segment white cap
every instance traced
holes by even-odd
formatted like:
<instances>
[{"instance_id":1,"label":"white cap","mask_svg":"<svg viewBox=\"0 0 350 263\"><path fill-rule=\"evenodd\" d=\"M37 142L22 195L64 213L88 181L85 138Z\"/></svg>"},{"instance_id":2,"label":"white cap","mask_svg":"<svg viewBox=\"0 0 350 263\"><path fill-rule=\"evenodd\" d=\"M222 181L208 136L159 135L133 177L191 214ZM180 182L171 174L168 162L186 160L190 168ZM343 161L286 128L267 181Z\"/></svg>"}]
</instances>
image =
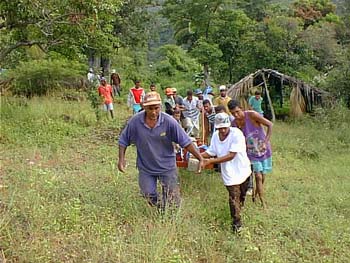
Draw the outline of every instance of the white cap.
<instances>
[{"instance_id":1,"label":"white cap","mask_svg":"<svg viewBox=\"0 0 350 263\"><path fill-rule=\"evenodd\" d=\"M231 126L231 121L230 123L229 115L226 113L217 113L215 117L215 127L216 129L221 128L227 128Z\"/></svg>"},{"instance_id":2,"label":"white cap","mask_svg":"<svg viewBox=\"0 0 350 263\"><path fill-rule=\"evenodd\" d=\"M219 88L219 91L226 90L226 86L225 85L221 85Z\"/></svg>"}]
</instances>

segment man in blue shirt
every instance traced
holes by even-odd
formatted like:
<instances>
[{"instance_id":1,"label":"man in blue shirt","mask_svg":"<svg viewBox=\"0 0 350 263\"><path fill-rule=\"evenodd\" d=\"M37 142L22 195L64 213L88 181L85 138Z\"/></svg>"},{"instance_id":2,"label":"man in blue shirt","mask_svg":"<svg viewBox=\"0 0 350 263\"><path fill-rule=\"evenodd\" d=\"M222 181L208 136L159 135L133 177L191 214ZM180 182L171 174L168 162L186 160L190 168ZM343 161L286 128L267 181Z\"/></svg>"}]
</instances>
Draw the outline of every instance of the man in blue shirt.
<instances>
[{"instance_id":1,"label":"man in blue shirt","mask_svg":"<svg viewBox=\"0 0 350 263\"><path fill-rule=\"evenodd\" d=\"M126 148L131 144L135 144L137 149L137 167L139 171L139 183L140 189L145 198L147 198L150 205L159 205L157 189L157 181L159 180L162 185L162 201L161 208L164 210L166 203L180 205L180 198L178 178L176 163L176 158L173 146L173 142L188 150L191 153L199 160L198 169L198 173L203 163L203 158L192 142L190 138L176 121L176 120L169 115L161 111L161 100L160 95L156 92L149 92L144 96L143 105L144 111L137 114L132 117L123 131L120 136L119 143L119 153L118 168L121 172L125 172L125 156Z\"/></svg>"}]
</instances>

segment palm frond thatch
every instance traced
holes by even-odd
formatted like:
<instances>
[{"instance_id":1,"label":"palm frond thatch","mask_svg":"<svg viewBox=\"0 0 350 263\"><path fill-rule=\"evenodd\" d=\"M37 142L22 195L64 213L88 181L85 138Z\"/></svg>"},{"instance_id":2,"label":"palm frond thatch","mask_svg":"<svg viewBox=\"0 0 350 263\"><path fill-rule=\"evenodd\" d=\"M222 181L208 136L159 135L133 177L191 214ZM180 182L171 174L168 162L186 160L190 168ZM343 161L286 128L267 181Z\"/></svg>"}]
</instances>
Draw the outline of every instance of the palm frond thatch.
<instances>
[{"instance_id":1,"label":"palm frond thatch","mask_svg":"<svg viewBox=\"0 0 350 263\"><path fill-rule=\"evenodd\" d=\"M261 69L248 75L229 87L227 95L241 102L242 108L246 109L248 108L247 99L255 88L253 84L259 81L262 82L258 86L262 85L264 91L268 94L268 82L271 80L279 80L282 89L284 89L285 85L292 87L291 102L292 107L291 112L291 116L300 116L300 112L312 112L312 110L315 105L319 105L323 106L324 103L331 101L332 97L329 93L321 89L312 86L300 80L271 69ZM274 119L274 113L271 99L268 97L269 103L268 101L273 121ZM281 99L281 100L283 104L283 99Z\"/></svg>"},{"instance_id":2,"label":"palm frond thatch","mask_svg":"<svg viewBox=\"0 0 350 263\"><path fill-rule=\"evenodd\" d=\"M304 112L305 112L306 108L306 104L304 98L301 93L301 91L298 86L297 84L295 85L293 85L293 87L292 91L290 95L290 100L291 104L290 115L293 117L301 117Z\"/></svg>"}]
</instances>

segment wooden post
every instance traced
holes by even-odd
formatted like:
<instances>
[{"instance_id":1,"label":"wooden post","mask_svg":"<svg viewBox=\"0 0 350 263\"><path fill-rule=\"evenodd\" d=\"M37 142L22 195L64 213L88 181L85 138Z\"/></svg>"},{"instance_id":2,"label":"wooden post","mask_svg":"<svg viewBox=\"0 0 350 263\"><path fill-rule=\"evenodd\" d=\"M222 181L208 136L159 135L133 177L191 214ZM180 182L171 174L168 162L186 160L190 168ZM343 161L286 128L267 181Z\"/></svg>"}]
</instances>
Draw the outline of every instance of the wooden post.
<instances>
[{"instance_id":1,"label":"wooden post","mask_svg":"<svg viewBox=\"0 0 350 263\"><path fill-rule=\"evenodd\" d=\"M266 93L270 107L271 112L272 116L272 122L275 122L275 114L272 103L269 93L269 92L266 81L265 74L263 73L262 75L265 89L266 91Z\"/></svg>"},{"instance_id":2,"label":"wooden post","mask_svg":"<svg viewBox=\"0 0 350 263\"><path fill-rule=\"evenodd\" d=\"M205 116L204 113L204 109L202 106L201 113L201 126L202 130L201 128L202 134L202 143L205 144L206 144L205 139L206 134L205 129L205 124L204 120Z\"/></svg>"}]
</instances>

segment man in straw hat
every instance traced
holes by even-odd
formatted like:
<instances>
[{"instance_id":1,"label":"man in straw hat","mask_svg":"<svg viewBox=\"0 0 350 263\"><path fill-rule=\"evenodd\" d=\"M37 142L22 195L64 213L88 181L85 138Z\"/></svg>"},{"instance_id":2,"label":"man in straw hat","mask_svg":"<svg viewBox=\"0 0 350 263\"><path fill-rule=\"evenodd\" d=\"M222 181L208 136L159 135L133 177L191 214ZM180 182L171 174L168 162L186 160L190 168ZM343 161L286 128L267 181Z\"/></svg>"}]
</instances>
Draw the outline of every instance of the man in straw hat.
<instances>
[{"instance_id":1,"label":"man in straw hat","mask_svg":"<svg viewBox=\"0 0 350 263\"><path fill-rule=\"evenodd\" d=\"M151 206L160 206L164 212L166 203L180 205L180 198L176 159L173 146L173 142L188 150L191 153L199 160L198 173L203 163L203 159L193 144L190 138L178 124L174 118L161 111L161 100L160 95L156 92L150 92L145 95L143 102L144 111L135 115L129 120L127 125L121 134L119 140L119 153L118 168L121 172L125 172L126 163L125 156L126 148L132 143L136 145L137 151L137 167L139 171L139 182L140 190ZM161 183L162 187L162 201L160 204L157 189L157 183L158 179Z\"/></svg>"}]
</instances>

